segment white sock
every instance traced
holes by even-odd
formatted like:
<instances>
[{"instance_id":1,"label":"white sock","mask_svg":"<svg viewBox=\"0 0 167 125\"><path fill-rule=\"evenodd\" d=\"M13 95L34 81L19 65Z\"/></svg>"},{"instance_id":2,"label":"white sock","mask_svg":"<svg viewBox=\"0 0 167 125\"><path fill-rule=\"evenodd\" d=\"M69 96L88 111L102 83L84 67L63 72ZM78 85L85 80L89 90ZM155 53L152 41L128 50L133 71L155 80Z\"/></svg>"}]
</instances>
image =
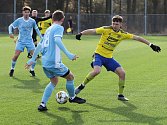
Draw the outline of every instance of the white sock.
<instances>
[{"instance_id":1,"label":"white sock","mask_svg":"<svg viewBox=\"0 0 167 125\"><path fill-rule=\"evenodd\" d=\"M44 108L46 106L45 103L41 102L40 106L41 104Z\"/></svg>"},{"instance_id":2,"label":"white sock","mask_svg":"<svg viewBox=\"0 0 167 125\"><path fill-rule=\"evenodd\" d=\"M70 97L71 101L72 100L76 97L74 96L75 97Z\"/></svg>"},{"instance_id":3,"label":"white sock","mask_svg":"<svg viewBox=\"0 0 167 125\"><path fill-rule=\"evenodd\" d=\"M30 71L34 71L34 69L32 68L30 68Z\"/></svg>"}]
</instances>

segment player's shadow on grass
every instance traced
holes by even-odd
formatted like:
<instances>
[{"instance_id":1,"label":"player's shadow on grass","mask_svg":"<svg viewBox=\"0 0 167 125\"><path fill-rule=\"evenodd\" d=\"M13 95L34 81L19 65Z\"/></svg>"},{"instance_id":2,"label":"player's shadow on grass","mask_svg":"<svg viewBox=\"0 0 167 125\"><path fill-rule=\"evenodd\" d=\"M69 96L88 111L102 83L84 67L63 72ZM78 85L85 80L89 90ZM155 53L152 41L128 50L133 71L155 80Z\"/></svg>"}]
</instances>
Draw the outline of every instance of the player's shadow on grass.
<instances>
[{"instance_id":1,"label":"player's shadow on grass","mask_svg":"<svg viewBox=\"0 0 167 125\"><path fill-rule=\"evenodd\" d=\"M126 118L130 120L99 120L99 122L105 123L103 122L114 123L112 124L116 123L121 122L126 122L134 124L134 123L137 124L141 124L156 125L163 125L159 123L158 122L158 121L166 119L167 117L154 117L146 115L139 113L134 112L137 108L136 106L128 102L122 102L127 106L120 106L116 108L108 108L94 104L89 103L85 103L88 105L94 107L98 109L101 109L105 111L110 112L126 117Z\"/></svg>"},{"instance_id":2,"label":"player's shadow on grass","mask_svg":"<svg viewBox=\"0 0 167 125\"><path fill-rule=\"evenodd\" d=\"M59 107L58 110L67 112L67 113L71 112L72 114L73 121L71 122L67 122L67 120L66 119L62 117L48 112L45 112L43 113L50 117L55 119L55 121L51 124L54 125L83 125L84 123L84 122L81 117L80 113L87 112L89 111L78 110L76 111L77 110L72 110L66 107Z\"/></svg>"},{"instance_id":3,"label":"player's shadow on grass","mask_svg":"<svg viewBox=\"0 0 167 125\"><path fill-rule=\"evenodd\" d=\"M16 88L21 89L29 89L33 91L35 93L42 93L44 88L45 88L46 85L42 85L42 87L39 82L41 81L39 79L35 77L31 80L23 80L16 77L13 77L14 80L16 80L22 84L17 85L19 84L13 86Z\"/></svg>"}]
</instances>

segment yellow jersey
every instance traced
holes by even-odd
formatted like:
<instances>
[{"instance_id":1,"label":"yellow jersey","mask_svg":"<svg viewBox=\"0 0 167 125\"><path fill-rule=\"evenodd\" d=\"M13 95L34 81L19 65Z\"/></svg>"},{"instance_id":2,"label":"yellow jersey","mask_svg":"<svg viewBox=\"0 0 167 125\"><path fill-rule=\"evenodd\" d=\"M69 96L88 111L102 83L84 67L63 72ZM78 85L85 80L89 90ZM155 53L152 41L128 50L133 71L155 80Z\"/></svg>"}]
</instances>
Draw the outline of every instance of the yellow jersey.
<instances>
[{"instance_id":1,"label":"yellow jersey","mask_svg":"<svg viewBox=\"0 0 167 125\"><path fill-rule=\"evenodd\" d=\"M41 30L41 34L45 34L46 29L50 27L52 23L52 19L50 19L43 21L39 22L40 27L39 25L39 27L43 28Z\"/></svg>"},{"instance_id":2,"label":"yellow jersey","mask_svg":"<svg viewBox=\"0 0 167 125\"><path fill-rule=\"evenodd\" d=\"M114 31L112 27L113 26L106 26L104 27L96 28L96 33L98 34L102 34L98 44L96 48L95 53L97 53L107 58L112 58L113 52L117 45L123 40L128 39L132 39L134 35L129 33L125 32L121 29L117 32Z\"/></svg>"}]
</instances>

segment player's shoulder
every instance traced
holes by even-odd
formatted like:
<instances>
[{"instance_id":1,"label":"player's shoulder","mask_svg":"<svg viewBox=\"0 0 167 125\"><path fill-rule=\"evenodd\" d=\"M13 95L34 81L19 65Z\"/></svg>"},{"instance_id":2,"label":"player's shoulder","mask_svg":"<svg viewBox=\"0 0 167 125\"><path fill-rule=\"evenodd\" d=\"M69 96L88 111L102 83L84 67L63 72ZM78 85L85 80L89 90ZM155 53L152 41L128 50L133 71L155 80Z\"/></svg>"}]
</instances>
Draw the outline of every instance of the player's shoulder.
<instances>
[{"instance_id":1,"label":"player's shoulder","mask_svg":"<svg viewBox=\"0 0 167 125\"><path fill-rule=\"evenodd\" d=\"M55 33L59 32L63 32L64 31L64 27L60 25L56 24L52 24L48 29L52 30L51 31L51 32L55 32Z\"/></svg>"},{"instance_id":2,"label":"player's shoulder","mask_svg":"<svg viewBox=\"0 0 167 125\"><path fill-rule=\"evenodd\" d=\"M133 36L133 34L127 32L122 29L121 29L118 31L122 34L120 35L129 36Z\"/></svg>"},{"instance_id":3,"label":"player's shoulder","mask_svg":"<svg viewBox=\"0 0 167 125\"><path fill-rule=\"evenodd\" d=\"M16 21L22 21L23 19L23 17L20 17L15 20Z\"/></svg>"},{"instance_id":4,"label":"player's shoulder","mask_svg":"<svg viewBox=\"0 0 167 125\"><path fill-rule=\"evenodd\" d=\"M55 28L58 30L64 30L64 27L60 25L56 24L54 24Z\"/></svg>"},{"instance_id":5,"label":"player's shoulder","mask_svg":"<svg viewBox=\"0 0 167 125\"><path fill-rule=\"evenodd\" d=\"M127 32L122 29L120 29L120 33L124 34L128 34L128 32Z\"/></svg>"}]
</instances>

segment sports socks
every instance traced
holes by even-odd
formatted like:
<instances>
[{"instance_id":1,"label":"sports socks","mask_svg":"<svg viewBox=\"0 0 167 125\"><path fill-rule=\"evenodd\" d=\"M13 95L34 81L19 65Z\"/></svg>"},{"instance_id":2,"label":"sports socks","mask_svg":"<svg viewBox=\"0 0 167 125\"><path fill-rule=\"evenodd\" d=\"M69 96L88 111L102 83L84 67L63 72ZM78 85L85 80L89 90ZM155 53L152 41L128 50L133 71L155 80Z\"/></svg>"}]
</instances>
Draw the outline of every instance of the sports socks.
<instances>
[{"instance_id":1,"label":"sports socks","mask_svg":"<svg viewBox=\"0 0 167 125\"><path fill-rule=\"evenodd\" d=\"M75 91L74 84L74 80L69 80L71 81L67 80L66 83L66 88L68 92L70 98L73 99L75 96Z\"/></svg>"},{"instance_id":2,"label":"sports socks","mask_svg":"<svg viewBox=\"0 0 167 125\"><path fill-rule=\"evenodd\" d=\"M55 85L50 82L46 87L44 91L43 98L42 96L42 101L45 105L48 101L48 100L52 93L55 87Z\"/></svg>"},{"instance_id":3,"label":"sports socks","mask_svg":"<svg viewBox=\"0 0 167 125\"><path fill-rule=\"evenodd\" d=\"M121 96L123 93L125 82L124 80L120 80L118 84L119 86L118 94L119 93Z\"/></svg>"},{"instance_id":4,"label":"sports socks","mask_svg":"<svg viewBox=\"0 0 167 125\"><path fill-rule=\"evenodd\" d=\"M11 69L14 69L16 64L16 63L17 62L12 60Z\"/></svg>"},{"instance_id":5,"label":"sports socks","mask_svg":"<svg viewBox=\"0 0 167 125\"><path fill-rule=\"evenodd\" d=\"M86 86L85 85L93 79L94 79L94 75L93 77L91 74L90 72L85 78L82 84L82 85Z\"/></svg>"}]
</instances>

